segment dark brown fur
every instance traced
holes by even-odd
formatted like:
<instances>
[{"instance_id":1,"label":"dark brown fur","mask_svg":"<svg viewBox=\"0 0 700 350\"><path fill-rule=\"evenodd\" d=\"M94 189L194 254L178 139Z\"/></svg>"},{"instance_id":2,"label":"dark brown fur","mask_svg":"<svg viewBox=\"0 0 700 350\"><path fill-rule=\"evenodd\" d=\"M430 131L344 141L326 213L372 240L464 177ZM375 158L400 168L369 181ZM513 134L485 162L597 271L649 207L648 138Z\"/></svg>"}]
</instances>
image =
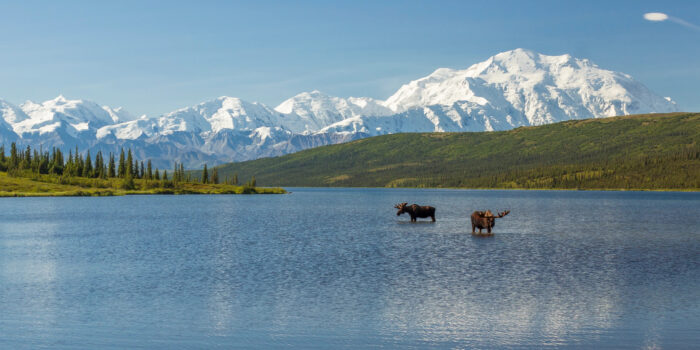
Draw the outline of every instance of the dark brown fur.
<instances>
[{"instance_id":1,"label":"dark brown fur","mask_svg":"<svg viewBox=\"0 0 700 350\"><path fill-rule=\"evenodd\" d=\"M490 235L492 229L495 225L495 218L501 218L508 214L510 211L501 212L498 216L494 216L490 210L486 211L476 211L472 213L471 217L472 229L472 233L476 233L474 229L479 228L479 234L481 234L484 227Z\"/></svg>"},{"instance_id":2,"label":"dark brown fur","mask_svg":"<svg viewBox=\"0 0 700 350\"><path fill-rule=\"evenodd\" d=\"M407 212L411 218L411 222L416 222L418 218L424 218L431 217L433 222L435 222L435 208L431 206L420 206L416 204L408 205L405 203L401 203L394 206L398 209L397 216Z\"/></svg>"}]
</instances>

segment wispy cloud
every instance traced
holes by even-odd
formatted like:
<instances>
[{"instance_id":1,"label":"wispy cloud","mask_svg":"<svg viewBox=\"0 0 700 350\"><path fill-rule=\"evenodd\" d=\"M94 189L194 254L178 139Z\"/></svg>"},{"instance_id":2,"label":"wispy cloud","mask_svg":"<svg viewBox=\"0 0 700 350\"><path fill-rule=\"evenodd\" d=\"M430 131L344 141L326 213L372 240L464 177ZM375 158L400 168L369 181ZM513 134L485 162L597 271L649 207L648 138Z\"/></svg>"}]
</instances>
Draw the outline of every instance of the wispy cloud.
<instances>
[{"instance_id":1,"label":"wispy cloud","mask_svg":"<svg viewBox=\"0 0 700 350\"><path fill-rule=\"evenodd\" d=\"M698 31L700 31L700 26L697 25L676 17L668 15L669 14L658 12L652 12L650 13L645 13L643 17L646 20L654 22L660 22L668 20L676 23L688 28Z\"/></svg>"}]
</instances>

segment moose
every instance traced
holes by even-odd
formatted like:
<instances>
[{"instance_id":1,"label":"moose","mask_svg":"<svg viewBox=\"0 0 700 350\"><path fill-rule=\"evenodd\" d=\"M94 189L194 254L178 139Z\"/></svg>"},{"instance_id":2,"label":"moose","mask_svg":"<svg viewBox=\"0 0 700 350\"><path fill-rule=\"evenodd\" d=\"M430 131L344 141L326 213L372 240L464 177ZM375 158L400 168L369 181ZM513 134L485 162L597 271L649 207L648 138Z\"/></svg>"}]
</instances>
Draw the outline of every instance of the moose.
<instances>
[{"instance_id":1,"label":"moose","mask_svg":"<svg viewBox=\"0 0 700 350\"><path fill-rule=\"evenodd\" d=\"M481 235L483 228L487 229L488 234L491 234L492 229L495 225L495 218L501 218L507 215L510 211L508 210L501 212L496 216L489 210L484 211L474 211L471 215L472 230L472 234L476 234L475 229L478 228Z\"/></svg>"},{"instance_id":2,"label":"moose","mask_svg":"<svg viewBox=\"0 0 700 350\"><path fill-rule=\"evenodd\" d=\"M409 205L406 202L395 205L394 208L398 209L397 216L407 212L411 218L410 222L416 222L418 218L424 218L431 217L433 222L435 222L435 208L431 206L420 206L416 204Z\"/></svg>"}]
</instances>

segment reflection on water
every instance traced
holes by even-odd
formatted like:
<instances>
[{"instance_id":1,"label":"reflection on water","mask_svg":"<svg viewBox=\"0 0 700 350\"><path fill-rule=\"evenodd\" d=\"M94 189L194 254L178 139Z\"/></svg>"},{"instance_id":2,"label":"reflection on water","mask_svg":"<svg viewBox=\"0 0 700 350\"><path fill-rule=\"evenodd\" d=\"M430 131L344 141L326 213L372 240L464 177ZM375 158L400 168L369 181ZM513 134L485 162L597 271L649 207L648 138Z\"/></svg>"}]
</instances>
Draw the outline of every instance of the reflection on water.
<instances>
[{"instance_id":1,"label":"reflection on water","mask_svg":"<svg viewBox=\"0 0 700 350\"><path fill-rule=\"evenodd\" d=\"M337 189L296 189L291 196L214 196L0 199L0 348L173 348L228 348L234 345L247 348L357 348L378 347L443 348L526 347L691 348L700 341L700 255L699 216L676 214L700 212L698 193L655 193ZM472 238L468 215L476 209L511 209L511 214L497 222L494 238ZM396 217L393 204L405 201L437 206L437 223L408 223L408 217Z\"/></svg>"}]
</instances>

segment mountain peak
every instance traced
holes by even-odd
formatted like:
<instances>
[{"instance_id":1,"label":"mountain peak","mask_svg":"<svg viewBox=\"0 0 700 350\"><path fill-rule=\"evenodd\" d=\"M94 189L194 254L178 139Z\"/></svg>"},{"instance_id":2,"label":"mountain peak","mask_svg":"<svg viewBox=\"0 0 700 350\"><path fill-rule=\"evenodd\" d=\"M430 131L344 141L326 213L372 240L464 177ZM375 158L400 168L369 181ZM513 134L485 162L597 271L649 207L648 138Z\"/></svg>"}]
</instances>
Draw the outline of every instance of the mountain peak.
<instances>
[{"instance_id":1,"label":"mountain peak","mask_svg":"<svg viewBox=\"0 0 700 350\"><path fill-rule=\"evenodd\" d=\"M82 102L81 100L77 100L73 101L67 99L64 95L60 94L58 96L51 100L45 102L49 102L58 105L65 104L71 102Z\"/></svg>"},{"instance_id":2,"label":"mountain peak","mask_svg":"<svg viewBox=\"0 0 700 350\"><path fill-rule=\"evenodd\" d=\"M497 57L502 58L500 57L515 56L523 56L534 57L541 54L532 50L521 48L518 48L514 49L501 52L493 56L493 57Z\"/></svg>"},{"instance_id":3,"label":"mountain peak","mask_svg":"<svg viewBox=\"0 0 700 350\"><path fill-rule=\"evenodd\" d=\"M227 96L223 95L224 96L220 96L214 100L223 101L241 101L241 99L236 97Z\"/></svg>"},{"instance_id":4,"label":"mountain peak","mask_svg":"<svg viewBox=\"0 0 700 350\"><path fill-rule=\"evenodd\" d=\"M610 116L625 114L656 112L671 112L677 110L676 106L651 92L628 75L602 69L588 60L575 58L568 54L550 56L519 48L497 54L464 70L440 68L428 76L405 84L393 95L386 100L385 105L398 112L435 105L450 106L456 103L504 111L510 111L511 119L515 117L526 120L522 125L537 125L563 119Z\"/></svg>"}]
</instances>

